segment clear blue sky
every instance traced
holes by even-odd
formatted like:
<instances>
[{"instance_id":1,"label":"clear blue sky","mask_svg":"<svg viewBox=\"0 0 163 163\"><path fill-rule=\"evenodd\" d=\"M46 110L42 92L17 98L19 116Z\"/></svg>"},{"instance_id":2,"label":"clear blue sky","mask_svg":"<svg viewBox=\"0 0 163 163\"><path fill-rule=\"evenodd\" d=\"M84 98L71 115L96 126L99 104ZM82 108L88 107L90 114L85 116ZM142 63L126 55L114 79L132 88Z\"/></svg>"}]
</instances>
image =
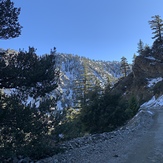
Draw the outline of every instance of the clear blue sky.
<instances>
[{"instance_id":1,"label":"clear blue sky","mask_svg":"<svg viewBox=\"0 0 163 163\"><path fill-rule=\"evenodd\" d=\"M114 61L112 60L120 61L121 57L124 56L131 62L133 55L137 50L137 44L140 38L145 43L151 45L153 41L151 38L152 36L152 32L148 23L152 15L159 15L163 18L163 0L89 0L13 0L13 1L17 7L21 7L21 13L19 19L19 21L23 27L21 36L17 38L8 40L0 40L0 47L5 49L9 48L17 50L20 48L28 50L28 46L33 46L36 48L39 55L49 53L51 48L56 47L58 52L65 53L76 54L97 60Z\"/></svg>"}]
</instances>

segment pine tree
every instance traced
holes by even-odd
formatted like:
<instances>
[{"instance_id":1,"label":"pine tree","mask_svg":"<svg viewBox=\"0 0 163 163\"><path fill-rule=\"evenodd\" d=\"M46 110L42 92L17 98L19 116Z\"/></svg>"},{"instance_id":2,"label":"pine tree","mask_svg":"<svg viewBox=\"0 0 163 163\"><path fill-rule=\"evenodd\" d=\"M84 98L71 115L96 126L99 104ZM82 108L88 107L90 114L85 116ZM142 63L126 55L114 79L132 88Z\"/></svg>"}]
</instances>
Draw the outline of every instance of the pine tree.
<instances>
[{"instance_id":1,"label":"pine tree","mask_svg":"<svg viewBox=\"0 0 163 163\"><path fill-rule=\"evenodd\" d=\"M114 129L118 126L123 125L126 119L126 114L125 112L126 106L121 102L120 97L119 95L111 95L110 92L110 86L108 86L103 93L104 94L99 94L99 91L97 90L92 91L91 94L92 102L88 105L82 108L80 113L80 117L83 128L83 131L91 133L96 133L110 131Z\"/></svg>"},{"instance_id":2,"label":"pine tree","mask_svg":"<svg viewBox=\"0 0 163 163\"><path fill-rule=\"evenodd\" d=\"M144 53L146 56L150 56L152 51L151 50L150 46L147 44L145 44L144 49Z\"/></svg>"},{"instance_id":3,"label":"pine tree","mask_svg":"<svg viewBox=\"0 0 163 163\"><path fill-rule=\"evenodd\" d=\"M4 159L10 157L15 157L18 155L25 155L30 157L37 158L43 157L49 155L53 150L49 144L51 140L51 135L54 130L55 126L60 122L60 114L55 110L58 99L58 97L47 99L41 102L40 106L37 108L34 106L24 106L19 98L15 95L8 97L0 93L0 124L1 128L0 133L0 151L1 155L0 158L0 162L4 162ZM11 88L24 89L23 86L27 89L33 87L31 94L32 97L34 97L36 92L37 96L43 96L47 93L49 93L57 88L58 80L59 76L59 72L56 67L55 63L55 54L52 54L39 57L36 54L34 48L29 48L29 52L20 52L16 55L12 54L5 58L5 54L1 59L0 64L0 78L0 88Z\"/></svg>"},{"instance_id":4,"label":"pine tree","mask_svg":"<svg viewBox=\"0 0 163 163\"><path fill-rule=\"evenodd\" d=\"M151 38L154 39L161 41L162 40L163 28L163 21L159 15L154 15L156 16L152 16L152 19L154 20L149 21L149 22L151 29L155 32L151 33L155 35Z\"/></svg>"},{"instance_id":5,"label":"pine tree","mask_svg":"<svg viewBox=\"0 0 163 163\"><path fill-rule=\"evenodd\" d=\"M137 53L140 55L142 55L144 50L144 44L141 39L140 39L138 43L138 48Z\"/></svg>"},{"instance_id":6,"label":"pine tree","mask_svg":"<svg viewBox=\"0 0 163 163\"><path fill-rule=\"evenodd\" d=\"M135 61L136 57L137 57L135 53L134 53L132 62L134 65Z\"/></svg>"},{"instance_id":7,"label":"pine tree","mask_svg":"<svg viewBox=\"0 0 163 163\"><path fill-rule=\"evenodd\" d=\"M121 60L121 70L125 78L127 76L130 69L129 65L126 58L124 57L122 57Z\"/></svg>"},{"instance_id":8,"label":"pine tree","mask_svg":"<svg viewBox=\"0 0 163 163\"><path fill-rule=\"evenodd\" d=\"M91 83L92 79L91 80L92 75L88 72L88 64L89 64L86 59L83 58L83 68L80 80L76 80L74 81L75 85L75 88L74 88L77 104L80 109L83 106L81 105L86 105L88 100L89 100L87 95L88 95L89 92L92 88L93 83Z\"/></svg>"},{"instance_id":9,"label":"pine tree","mask_svg":"<svg viewBox=\"0 0 163 163\"><path fill-rule=\"evenodd\" d=\"M97 131L97 133L99 128L100 113L100 109L102 109L98 106L100 106L100 99L102 95L101 93L100 95L101 89L100 85L97 84L92 91L91 90L88 94L89 102L88 100L87 104L83 105L81 110L80 113L80 117L79 115L80 120L82 123L82 129L84 132L88 132L93 133Z\"/></svg>"},{"instance_id":10,"label":"pine tree","mask_svg":"<svg viewBox=\"0 0 163 163\"><path fill-rule=\"evenodd\" d=\"M137 99L136 100L135 96L131 96L128 102L128 106L126 110L126 113L128 117L129 118L133 117L138 111L139 107Z\"/></svg>"},{"instance_id":11,"label":"pine tree","mask_svg":"<svg viewBox=\"0 0 163 163\"><path fill-rule=\"evenodd\" d=\"M84 59L83 61L84 73L82 74L83 78L83 104L87 104L86 103L88 99L88 96L87 98L88 93L90 90L92 86L91 85L93 84L90 83L91 77L90 73L88 71L88 64L86 60Z\"/></svg>"},{"instance_id":12,"label":"pine tree","mask_svg":"<svg viewBox=\"0 0 163 163\"><path fill-rule=\"evenodd\" d=\"M51 113L51 102L50 100L42 102L40 106L36 109L35 107L24 106L19 99L15 95L8 97L0 93L0 124L1 128L0 133L1 137L0 138L0 162L5 162L4 160L8 158L15 157L19 155L27 156L35 159L49 155L54 149L50 143L51 139L51 135L53 131L60 121L59 115Z\"/></svg>"},{"instance_id":13,"label":"pine tree","mask_svg":"<svg viewBox=\"0 0 163 163\"><path fill-rule=\"evenodd\" d=\"M45 55L40 57L35 53L35 48L31 47L29 47L29 51L25 52L21 51L16 55L13 54L9 55L8 54L4 55L0 61L0 69L4 71L0 71L0 74L2 74L1 79L1 83L0 88L11 88L16 87L20 89L22 88L20 87L27 87L25 88L35 87L37 91L34 93L33 91L33 96L36 95L44 96L46 92L49 92L55 89L57 86L58 81L59 77L59 71L56 66L56 56L54 53L49 55Z\"/></svg>"},{"instance_id":14,"label":"pine tree","mask_svg":"<svg viewBox=\"0 0 163 163\"><path fill-rule=\"evenodd\" d=\"M0 39L6 39L18 37L21 33L21 28L23 27L19 24L18 20L18 17L20 13L20 8L18 8L14 7L14 3L9 0L0 0Z\"/></svg>"}]
</instances>

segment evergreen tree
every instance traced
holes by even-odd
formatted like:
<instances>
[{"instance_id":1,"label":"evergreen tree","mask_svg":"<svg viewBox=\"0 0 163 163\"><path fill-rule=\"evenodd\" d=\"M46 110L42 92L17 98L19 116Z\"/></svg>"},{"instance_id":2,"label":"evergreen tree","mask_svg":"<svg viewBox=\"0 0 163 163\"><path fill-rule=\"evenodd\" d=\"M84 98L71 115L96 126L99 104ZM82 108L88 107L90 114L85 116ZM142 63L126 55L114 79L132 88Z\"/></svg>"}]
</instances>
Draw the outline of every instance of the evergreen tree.
<instances>
[{"instance_id":1,"label":"evergreen tree","mask_svg":"<svg viewBox=\"0 0 163 163\"><path fill-rule=\"evenodd\" d=\"M88 97L89 95L89 102L88 100L87 105L83 105L80 113L80 120L82 123L82 128L83 132L87 132L94 133L97 131L98 133L100 130L99 124L100 116L100 101L101 95L99 93L101 89L98 85L96 85L94 90L90 91Z\"/></svg>"},{"instance_id":2,"label":"evergreen tree","mask_svg":"<svg viewBox=\"0 0 163 163\"><path fill-rule=\"evenodd\" d=\"M137 57L135 53L134 52L132 63L133 65L135 62L136 57Z\"/></svg>"},{"instance_id":3,"label":"evergreen tree","mask_svg":"<svg viewBox=\"0 0 163 163\"><path fill-rule=\"evenodd\" d=\"M138 111L139 107L138 102L134 96L131 96L130 100L129 98L128 106L126 110L126 115L127 113L128 118L132 118Z\"/></svg>"},{"instance_id":4,"label":"evergreen tree","mask_svg":"<svg viewBox=\"0 0 163 163\"><path fill-rule=\"evenodd\" d=\"M142 55L144 50L144 44L141 39L140 39L138 43L138 48L137 53L140 55Z\"/></svg>"},{"instance_id":5,"label":"evergreen tree","mask_svg":"<svg viewBox=\"0 0 163 163\"><path fill-rule=\"evenodd\" d=\"M88 64L90 64L86 62L88 61L84 59L83 60L84 73L82 74L83 78L83 104L85 105L87 102L88 98L87 94L88 96L89 90L90 92L92 87L91 80L91 75L88 71Z\"/></svg>"},{"instance_id":6,"label":"evergreen tree","mask_svg":"<svg viewBox=\"0 0 163 163\"><path fill-rule=\"evenodd\" d=\"M91 83L92 80L94 80L90 77L92 76L88 71L88 64L89 64L86 59L83 58L83 68L82 72L83 71L81 75L81 79L80 80L76 80L74 81L75 83L75 87L74 89L76 98L75 101L77 101L77 104L80 109L83 106L81 105L86 105L88 100L89 100L88 97L89 90L90 92L93 86L93 82Z\"/></svg>"},{"instance_id":7,"label":"evergreen tree","mask_svg":"<svg viewBox=\"0 0 163 163\"><path fill-rule=\"evenodd\" d=\"M124 57L122 57L121 60L121 70L124 75L125 78L127 76L130 69L129 65L126 58Z\"/></svg>"},{"instance_id":8,"label":"evergreen tree","mask_svg":"<svg viewBox=\"0 0 163 163\"><path fill-rule=\"evenodd\" d=\"M151 50L150 46L147 44L144 46L144 53L146 56L150 56L152 51Z\"/></svg>"},{"instance_id":9,"label":"evergreen tree","mask_svg":"<svg viewBox=\"0 0 163 163\"><path fill-rule=\"evenodd\" d=\"M81 111L80 117L83 128L83 132L96 133L110 131L123 124L126 120L126 111L125 113L126 106L121 102L120 97L119 95L111 95L110 92L110 86L108 86L105 90L102 95L99 95L99 91L95 90L92 93L92 100L90 104L82 108Z\"/></svg>"},{"instance_id":10,"label":"evergreen tree","mask_svg":"<svg viewBox=\"0 0 163 163\"><path fill-rule=\"evenodd\" d=\"M0 61L1 70L0 73L2 74L0 82L1 82L0 88L11 88L16 87L20 89L22 88L20 87L32 88L30 87L35 87L36 92L33 92L33 96L37 95L44 96L46 92L49 92L55 89L57 86L58 81L59 77L59 71L56 66L56 55L54 54L46 55L39 57L37 56L35 52L35 48L31 47L29 47L29 51L27 52L20 51L18 54L5 54Z\"/></svg>"},{"instance_id":11,"label":"evergreen tree","mask_svg":"<svg viewBox=\"0 0 163 163\"><path fill-rule=\"evenodd\" d=\"M163 21L159 15L154 15L156 16L152 16L152 19L154 20L149 21L149 22L151 29L155 32L151 33L155 35L151 38L154 39L161 41L162 40L163 28Z\"/></svg>"},{"instance_id":12,"label":"evergreen tree","mask_svg":"<svg viewBox=\"0 0 163 163\"><path fill-rule=\"evenodd\" d=\"M9 0L0 0L0 39L6 39L18 37L21 33L21 28L22 28L18 21L18 17L20 13L20 8L18 8L14 7L14 3Z\"/></svg>"},{"instance_id":13,"label":"evergreen tree","mask_svg":"<svg viewBox=\"0 0 163 163\"><path fill-rule=\"evenodd\" d=\"M1 128L0 133L1 137L0 138L0 151L1 155L0 158L0 162L5 162L4 160L8 158L15 157L19 155L27 156L35 159L39 158L44 157L54 152L54 148L55 146L52 147L50 143L52 138L52 132L58 124L60 120L58 115L60 114L54 116L51 112L50 106L51 102L50 101L46 101L40 104L42 105L36 109L35 107L31 108L28 106L24 106L21 102L15 95L8 97L2 94L0 94L0 124Z\"/></svg>"}]
</instances>

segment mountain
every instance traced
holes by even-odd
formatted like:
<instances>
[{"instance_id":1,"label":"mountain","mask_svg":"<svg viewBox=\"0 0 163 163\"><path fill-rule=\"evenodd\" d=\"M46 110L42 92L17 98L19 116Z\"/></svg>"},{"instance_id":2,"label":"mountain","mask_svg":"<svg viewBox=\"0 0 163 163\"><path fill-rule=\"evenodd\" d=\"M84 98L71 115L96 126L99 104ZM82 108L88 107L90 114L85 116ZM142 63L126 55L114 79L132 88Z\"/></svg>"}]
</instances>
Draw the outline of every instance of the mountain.
<instances>
[{"instance_id":1,"label":"mountain","mask_svg":"<svg viewBox=\"0 0 163 163\"><path fill-rule=\"evenodd\" d=\"M42 83L40 86L40 82L37 82L35 87L31 82L29 75L24 78L29 78L30 86L21 87L21 82L19 81L22 77L17 76L17 78L12 81L11 85L6 85L6 83L0 84L5 86L1 88L1 91L8 95L13 94L22 95L19 96L24 104L28 105L29 104L39 106L40 102L50 98L59 98L58 100L57 107L59 110L64 108L71 107L75 107L74 103L77 99L77 88L80 83L81 89L82 89L84 83L83 82L85 79L91 85L90 88L93 88L98 82L102 89L109 83L113 86L122 75L121 70L120 72L121 63L116 61L97 61L76 55L68 54L56 53L56 66L60 73L59 81L57 90L48 92L44 95L40 95L39 93L35 94L33 90L37 87L42 87ZM18 53L14 50L8 49L9 50L0 49L0 56L2 61L4 59L6 65L12 62L15 64L12 70L16 67L17 68L21 67L14 58L18 57ZM25 55L24 64L26 65L28 61L27 55ZM19 83L20 86L16 86L15 83ZM11 80L8 81L10 82L13 77L11 72ZM31 50L35 50L32 47ZM40 71L38 69L34 71ZM24 69L26 68L22 68L22 70ZM1 78L1 82L3 81ZM16 72L15 73L16 76Z\"/></svg>"},{"instance_id":2,"label":"mountain","mask_svg":"<svg viewBox=\"0 0 163 163\"><path fill-rule=\"evenodd\" d=\"M61 92L61 97L60 101L61 101L60 105L57 106L61 108L62 108L70 106L74 106L73 102L76 100L76 95L77 97L76 90L78 81L82 88L83 84L84 85L83 81L86 80L91 83L91 87L93 87L98 83L100 83L101 88L103 88L110 82L112 86L122 75L120 68L121 65L120 62L114 61L113 62L109 61L97 61L75 55L67 54L57 54L57 62L58 66L60 69L60 73L59 92ZM88 78L86 79L83 78Z\"/></svg>"}]
</instances>

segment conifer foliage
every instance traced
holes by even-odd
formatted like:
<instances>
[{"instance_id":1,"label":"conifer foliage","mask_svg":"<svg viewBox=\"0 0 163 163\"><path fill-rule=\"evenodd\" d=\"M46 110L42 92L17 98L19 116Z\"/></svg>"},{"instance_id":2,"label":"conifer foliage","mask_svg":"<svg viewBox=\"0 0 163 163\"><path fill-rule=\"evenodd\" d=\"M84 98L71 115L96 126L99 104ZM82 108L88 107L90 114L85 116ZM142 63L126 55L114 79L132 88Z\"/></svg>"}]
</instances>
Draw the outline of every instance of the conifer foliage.
<instances>
[{"instance_id":1,"label":"conifer foliage","mask_svg":"<svg viewBox=\"0 0 163 163\"><path fill-rule=\"evenodd\" d=\"M126 106L124 102L121 101L120 95L111 95L110 92L110 86L108 86L103 93L99 95L99 91L96 90L94 91L90 94L92 99L91 103L84 106L81 110L80 119L82 123L83 131L83 132L94 133L99 133L103 132L110 131L121 125L123 125L127 118L126 110Z\"/></svg>"},{"instance_id":2,"label":"conifer foliage","mask_svg":"<svg viewBox=\"0 0 163 163\"><path fill-rule=\"evenodd\" d=\"M45 55L40 57L36 55L35 49L33 47L29 47L29 48L28 52L25 52L21 51L17 54L12 53L12 54L6 52L1 58L0 63L1 68L0 75L0 88L17 88L21 89L23 87L29 88L31 87L35 87L35 89L33 93L33 95L38 95L44 96L46 92L50 92L48 91L53 90L57 87L57 83L59 78L59 72L56 66L56 56L55 54Z\"/></svg>"},{"instance_id":3,"label":"conifer foliage","mask_svg":"<svg viewBox=\"0 0 163 163\"><path fill-rule=\"evenodd\" d=\"M152 19L154 20L149 21L149 22L151 29L155 32L151 33L155 35L151 38L154 39L161 41L162 40L163 28L163 21L159 15L154 15L156 16L152 16Z\"/></svg>"},{"instance_id":4,"label":"conifer foliage","mask_svg":"<svg viewBox=\"0 0 163 163\"><path fill-rule=\"evenodd\" d=\"M130 71L130 69L127 59L124 57L122 57L121 60L121 70L125 78L127 76Z\"/></svg>"},{"instance_id":5,"label":"conifer foliage","mask_svg":"<svg viewBox=\"0 0 163 163\"><path fill-rule=\"evenodd\" d=\"M59 116L54 117L50 112L50 110L49 106L47 102L42 103L39 108L32 107L28 106L24 106L19 99L15 95L8 97L0 93L0 124L1 128L0 133L1 137L0 138L0 162L5 162L5 159L16 157L20 155L29 157L35 159L47 156L51 153L55 152L55 146L52 146L49 144L52 136L51 137L52 132L59 122Z\"/></svg>"},{"instance_id":6,"label":"conifer foliage","mask_svg":"<svg viewBox=\"0 0 163 163\"><path fill-rule=\"evenodd\" d=\"M36 96L44 97L46 93L49 93L57 88L59 73L56 64L55 52L53 50L50 55L46 55L38 57L35 52L35 48L30 47L28 52L11 53L7 52L0 56L0 97L0 127L1 125L0 134L0 151L1 155L0 158L0 162L5 162L5 159L15 157L19 155L27 156L35 159L39 158L44 157L52 153L54 154L55 146L51 146L50 143L53 131L60 121L61 114L56 110L57 98L51 98L40 101L40 105L36 107L35 105L24 105L19 97L21 95L17 94L8 96L2 92L4 88L15 88L22 91L22 90L27 91L29 88L32 97Z\"/></svg>"},{"instance_id":7,"label":"conifer foliage","mask_svg":"<svg viewBox=\"0 0 163 163\"><path fill-rule=\"evenodd\" d=\"M142 55L144 50L144 44L142 40L140 39L138 43L138 48L137 53L140 55Z\"/></svg>"},{"instance_id":8,"label":"conifer foliage","mask_svg":"<svg viewBox=\"0 0 163 163\"><path fill-rule=\"evenodd\" d=\"M21 28L22 28L18 21L18 17L20 13L20 8L18 8L14 7L14 3L9 0L0 0L0 39L6 39L18 37L21 33Z\"/></svg>"}]
</instances>

